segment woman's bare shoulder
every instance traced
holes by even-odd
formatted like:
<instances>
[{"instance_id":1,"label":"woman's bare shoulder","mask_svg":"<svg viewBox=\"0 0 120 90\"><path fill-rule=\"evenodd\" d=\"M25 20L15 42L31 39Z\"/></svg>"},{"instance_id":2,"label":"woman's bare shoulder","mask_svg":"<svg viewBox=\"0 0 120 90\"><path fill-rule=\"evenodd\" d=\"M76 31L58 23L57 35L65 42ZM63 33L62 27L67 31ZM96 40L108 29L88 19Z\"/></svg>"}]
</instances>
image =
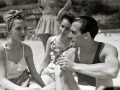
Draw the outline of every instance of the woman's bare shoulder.
<instances>
[{"instance_id":1,"label":"woman's bare shoulder","mask_svg":"<svg viewBox=\"0 0 120 90\"><path fill-rule=\"evenodd\" d=\"M30 46L24 43L23 42L23 47L26 49L32 48Z\"/></svg>"},{"instance_id":2,"label":"woman's bare shoulder","mask_svg":"<svg viewBox=\"0 0 120 90\"><path fill-rule=\"evenodd\" d=\"M27 54L32 52L32 50L30 46L24 43L23 44L25 54L26 52Z\"/></svg>"}]
</instances>

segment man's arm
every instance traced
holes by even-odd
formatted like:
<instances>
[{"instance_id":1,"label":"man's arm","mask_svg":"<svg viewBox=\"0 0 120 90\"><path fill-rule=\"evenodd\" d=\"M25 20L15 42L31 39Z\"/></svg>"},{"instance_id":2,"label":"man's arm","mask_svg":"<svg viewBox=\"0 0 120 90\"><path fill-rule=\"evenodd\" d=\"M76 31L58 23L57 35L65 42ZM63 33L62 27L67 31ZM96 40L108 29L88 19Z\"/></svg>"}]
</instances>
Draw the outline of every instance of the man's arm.
<instances>
[{"instance_id":1,"label":"man's arm","mask_svg":"<svg viewBox=\"0 0 120 90\"><path fill-rule=\"evenodd\" d=\"M74 68L73 69L77 72L79 72L93 77L106 79L115 78L117 77L119 71L120 65L120 63L118 59L118 52L116 48L110 45L109 46L107 45L103 51L104 52L100 52L103 54L104 60L103 59L102 63L92 64L79 64L75 63L74 66Z\"/></svg>"},{"instance_id":2,"label":"man's arm","mask_svg":"<svg viewBox=\"0 0 120 90\"><path fill-rule=\"evenodd\" d=\"M92 64L85 64L79 63L81 64L75 63L67 58L65 57L63 57L59 58L57 63L60 64L61 68L64 68L68 70L77 72L88 75L94 77L104 79L116 78L116 77L118 74L120 66L120 63L118 59L118 52L116 48L112 46L107 47L109 48L105 48L103 52L100 53L103 53L104 61L103 59L102 63Z\"/></svg>"}]
</instances>

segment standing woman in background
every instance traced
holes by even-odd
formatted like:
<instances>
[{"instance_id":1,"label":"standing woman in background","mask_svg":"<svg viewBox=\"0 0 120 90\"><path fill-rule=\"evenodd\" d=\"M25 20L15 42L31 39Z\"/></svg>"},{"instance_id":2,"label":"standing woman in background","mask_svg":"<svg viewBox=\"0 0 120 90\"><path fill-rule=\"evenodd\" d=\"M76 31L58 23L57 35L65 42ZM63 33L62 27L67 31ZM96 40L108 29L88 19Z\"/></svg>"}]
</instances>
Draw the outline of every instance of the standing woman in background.
<instances>
[{"instance_id":1,"label":"standing woman in background","mask_svg":"<svg viewBox=\"0 0 120 90\"><path fill-rule=\"evenodd\" d=\"M43 15L42 16L39 21L37 26L36 31L37 36L40 36L40 38L42 41L44 48L45 51L46 49L46 45L47 41L50 36L54 36L59 34L59 23L61 20L60 21L62 14L62 12L66 10L70 7L72 3L71 0L67 0L67 2L64 7L63 7L60 11L58 7L60 6L59 2L61 1L59 0L38 0L40 7L40 9Z\"/></svg>"}]
</instances>

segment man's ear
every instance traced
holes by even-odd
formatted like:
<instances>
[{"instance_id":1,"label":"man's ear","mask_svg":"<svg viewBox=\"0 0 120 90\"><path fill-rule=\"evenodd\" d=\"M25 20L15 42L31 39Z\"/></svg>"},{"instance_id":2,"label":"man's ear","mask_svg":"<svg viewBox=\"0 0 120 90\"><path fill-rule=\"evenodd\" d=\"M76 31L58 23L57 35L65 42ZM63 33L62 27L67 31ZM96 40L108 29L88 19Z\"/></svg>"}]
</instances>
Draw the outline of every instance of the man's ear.
<instances>
[{"instance_id":1,"label":"man's ear","mask_svg":"<svg viewBox=\"0 0 120 90\"><path fill-rule=\"evenodd\" d=\"M90 37L91 37L90 33L88 32L86 32L87 36Z\"/></svg>"},{"instance_id":2,"label":"man's ear","mask_svg":"<svg viewBox=\"0 0 120 90\"><path fill-rule=\"evenodd\" d=\"M90 37L90 33L89 32L85 32L87 33L84 33L84 38L87 39Z\"/></svg>"}]
</instances>

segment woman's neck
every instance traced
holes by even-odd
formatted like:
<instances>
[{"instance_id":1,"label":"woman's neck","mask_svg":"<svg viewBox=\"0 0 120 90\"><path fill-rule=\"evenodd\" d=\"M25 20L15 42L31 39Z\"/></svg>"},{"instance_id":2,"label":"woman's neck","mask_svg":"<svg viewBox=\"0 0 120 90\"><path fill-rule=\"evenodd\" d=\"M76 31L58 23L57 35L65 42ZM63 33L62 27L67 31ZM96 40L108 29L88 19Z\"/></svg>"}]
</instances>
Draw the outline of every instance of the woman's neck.
<instances>
[{"instance_id":1,"label":"woman's neck","mask_svg":"<svg viewBox=\"0 0 120 90\"><path fill-rule=\"evenodd\" d=\"M70 38L63 37L59 35L58 40L59 41L66 47L68 47L68 43L69 45L71 40Z\"/></svg>"},{"instance_id":2,"label":"woman's neck","mask_svg":"<svg viewBox=\"0 0 120 90\"><path fill-rule=\"evenodd\" d=\"M9 39L7 43L7 48L11 50L17 50L21 48L21 42L17 41L18 40Z\"/></svg>"}]
</instances>

